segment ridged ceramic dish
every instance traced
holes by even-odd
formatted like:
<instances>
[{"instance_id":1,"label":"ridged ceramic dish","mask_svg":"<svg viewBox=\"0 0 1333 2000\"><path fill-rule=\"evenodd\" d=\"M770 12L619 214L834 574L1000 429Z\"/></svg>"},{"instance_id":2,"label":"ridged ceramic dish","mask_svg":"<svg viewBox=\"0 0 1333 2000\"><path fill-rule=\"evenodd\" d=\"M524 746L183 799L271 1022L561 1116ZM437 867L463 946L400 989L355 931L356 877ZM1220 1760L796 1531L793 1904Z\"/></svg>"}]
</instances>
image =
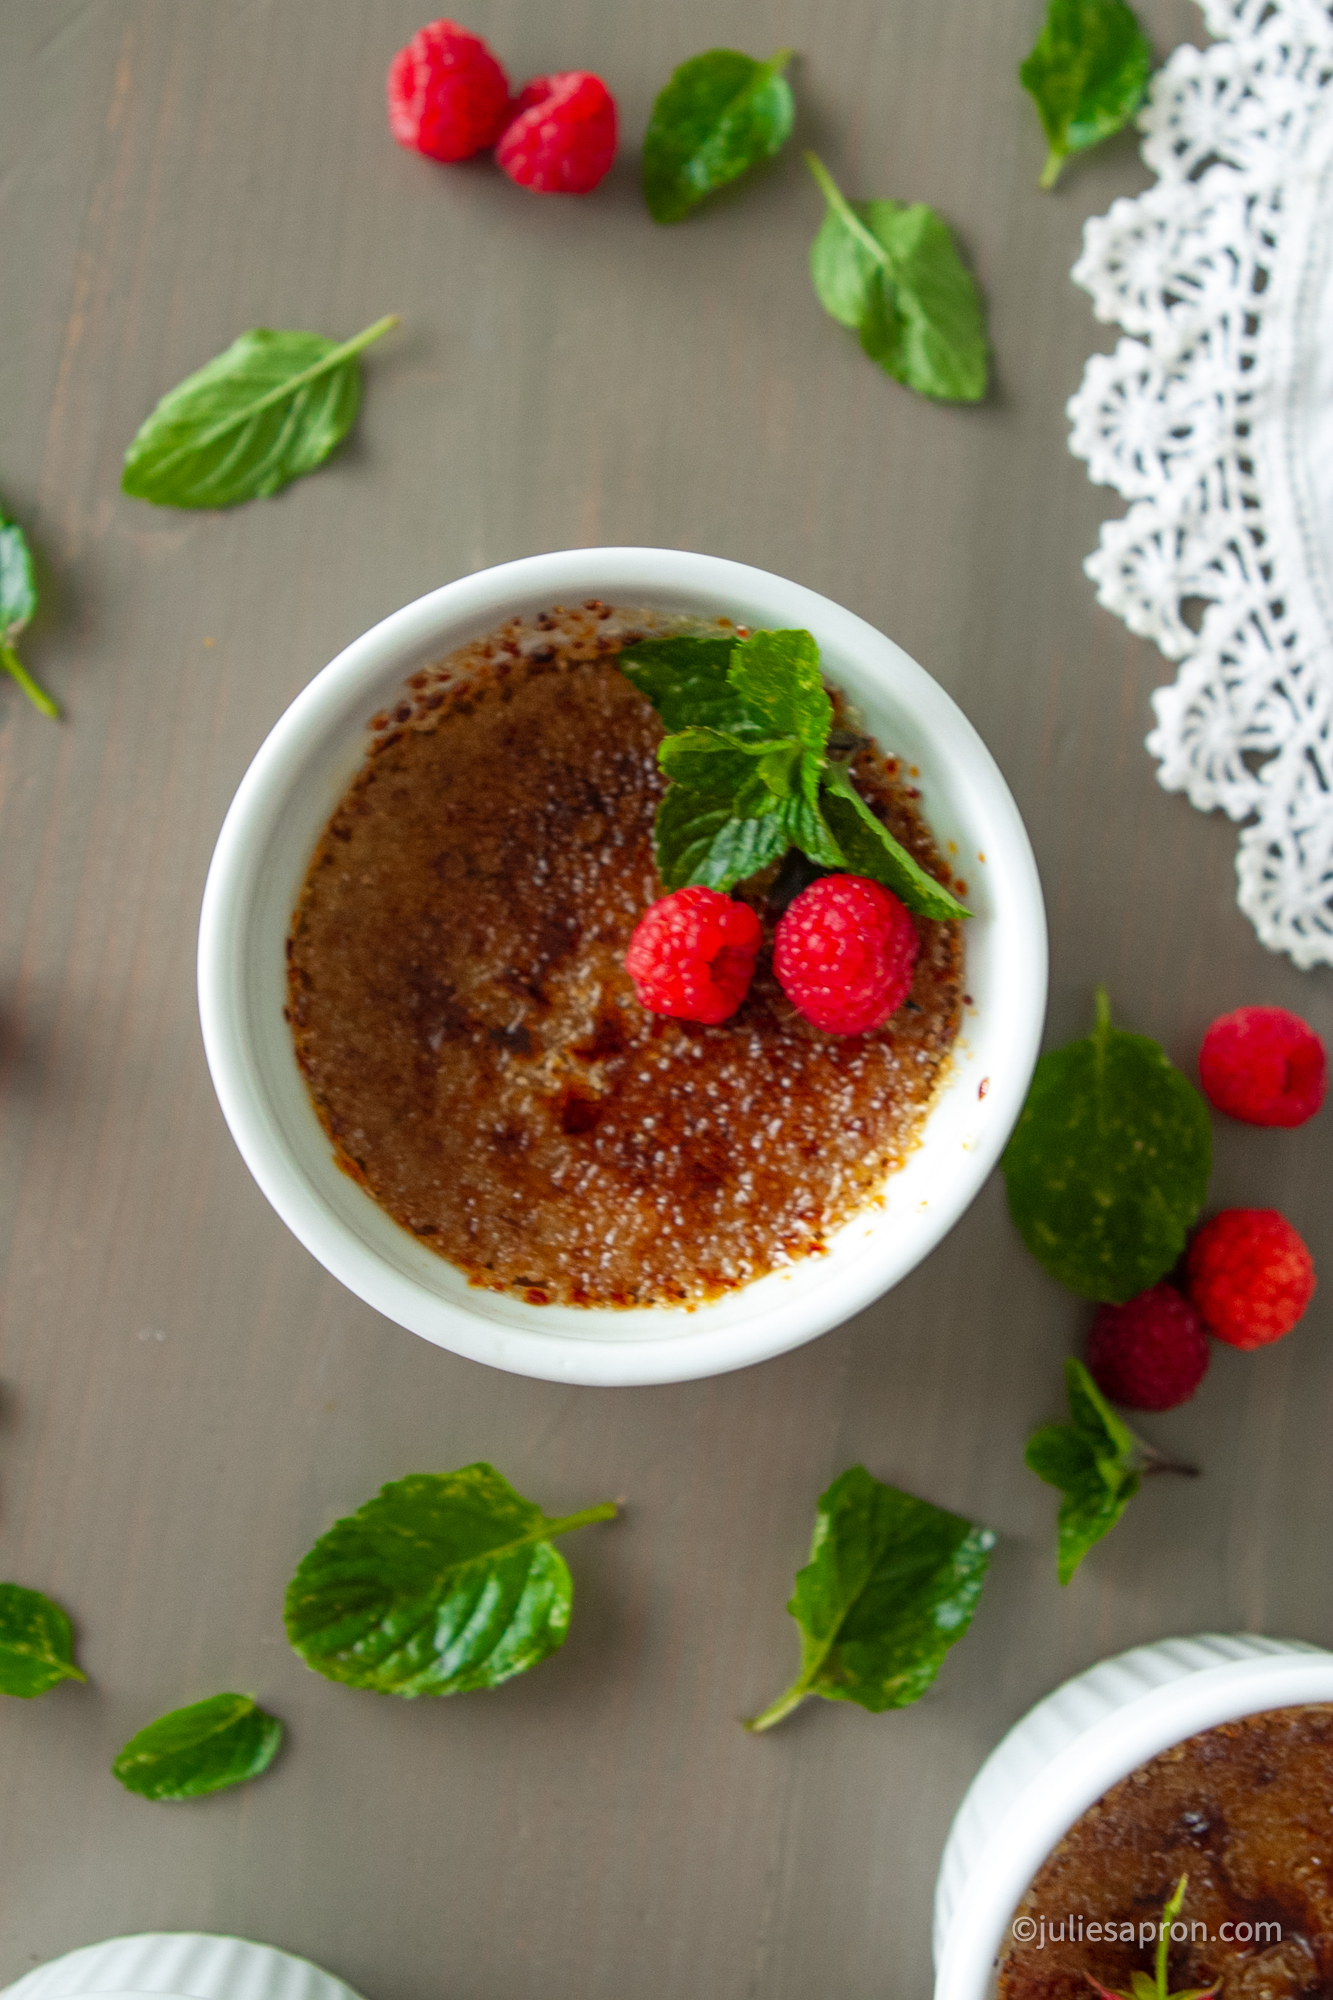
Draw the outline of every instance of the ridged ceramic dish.
<instances>
[{"instance_id":1,"label":"ridged ceramic dish","mask_svg":"<svg viewBox=\"0 0 1333 2000\"><path fill-rule=\"evenodd\" d=\"M276 1949L236 1938L190 1933L156 1933L127 1936L84 1947L37 1968L3 1991L3 2000L123 2000L136 2000L136 1996L157 1996L157 2000L359 2000L353 1990L309 1962Z\"/></svg>"},{"instance_id":2,"label":"ridged ceramic dish","mask_svg":"<svg viewBox=\"0 0 1333 2000\"><path fill-rule=\"evenodd\" d=\"M206 1053L225 1118L259 1186L299 1239L344 1284L392 1320L455 1352L525 1375L589 1384L650 1383L712 1375L785 1351L840 1323L898 1282L944 1237L987 1179L1021 1107L1039 1045L1046 997L1046 932L1040 886L1025 830L1001 774L972 726L939 686L883 634L827 599L779 577L716 558L663 550L597 549L534 557L456 581L405 608L359 639L319 674L280 719L243 780L220 834L203 901L198 988ZM622 1310L543 1306L469 1286L465 1276L404 1231L338 1168L307 1094L284 1017L286 934L310 858L329 816L367 752L369 717L394 703L408 676L518 614L593 598L624 606L814 632L828 679L846 693L882 745L918 768L924 815L942 852L952 841L969 885L965 980L972 1000L950 1068L909 1162L886 1183L882 1203L857 1215L832 1238L827 1256L809 1258L699 1307Z\"/></svg>"},{"instance_id":3,"label":"ridged ceramic dish","mask_svg":"<svg viewBox=\"0 0 1333 2000\"><path fill-rule=\"evenodd\" d=\"M962 1801L945 1845L936 1888L934 1926L935 2000L986 2000L1009 1924L1026 1889L1055 1844L1097 1798L1149 1758L1205 1729L1268 1709L1333 1700L1333 1654L1304 1643L1247 1635L1205 1636L1146 1645L1100 1663L1056 1689L1017 1723L983 1765Z\"/></svg>"}]
</instances>

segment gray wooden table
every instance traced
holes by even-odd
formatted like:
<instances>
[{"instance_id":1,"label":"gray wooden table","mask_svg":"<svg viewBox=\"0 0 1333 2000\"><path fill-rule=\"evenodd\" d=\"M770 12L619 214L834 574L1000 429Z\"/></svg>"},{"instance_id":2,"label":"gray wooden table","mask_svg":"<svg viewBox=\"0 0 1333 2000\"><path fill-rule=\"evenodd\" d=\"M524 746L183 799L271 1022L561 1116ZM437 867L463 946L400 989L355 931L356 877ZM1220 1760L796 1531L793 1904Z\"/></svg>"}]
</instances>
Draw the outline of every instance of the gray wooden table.
<instances>
[{"instance_id":1,"label":"gray wooden table","mask_svg":"<svg viewBox=\"0 0 1333 2000\"><path fill-rule=\"evenodd\" d=\"M73 1610L90 1683L0 1712L0 1983L77 1944L142 1928L231 1930L314 1956L376 2000L850 2000L927 1994L932 1878L949 1817L982 1756L1035 1697L1098 1656L1152 1636L1221 1627L1333 1640L1332 1350L1326 1301L1269 1354L1219 1353L1195 1403L1142 1428L1206 1466L1198 1483L1158 1481L1065 1592L1054 1581L1054 1497L1021 1466L1027 1430L1060 1412L1059 1366L1088 1317L1026 1258L994 1183L923 1269L847 1327L784 1359L720 1380L631 1392L564 1388L502 1376L430 1348L342 1292L289 1236L251 1182L214 1104L192 990L196 910L213 840L236 782L277 714L330 655L386 612L461 572L540 549L617 541L703 549L788 573L888 630L953 692L993 748L1032 830L1053 925L1052 1041L1083 1031L1101 978L1121 1014L1189 1065L1208 1018L1244 1001L1288 1004L1333 1033L1330 981L1265 954L1234 905L1233 830L1161 792L1141 743L1165 663L1098 608L1080 565L1111 502L1066 453L1063 403L1103 330L1068 277L1085 217L1146 182L1128 138L1037 195L1042 139L1013 73L1036 28L1039 0L473 0L468 17L520 76L575 65L601 71L620 96L626 143L613 177L587 202L530 198L484 165L446 171L396 150L384 129L383 70L421 17L405 0L9 0L0 11L0 492L38 542L47 604L26 655L68 709L57 727L0 687L1 1575L47 1589ZM389 1478L487 1456L553 1512L623 1493L625 1518L570 1545L578 1604L564 1653L498 1694L414 1705L344 1691L308 1673L283 1640L283 1586L313 1536ZM804 264L821 208L795 148L741 197L674 231L653 228L639 204L635 152L653 93L677 60L718 43L797 48L801 131L854 192L932 201L955 223L989 296L997 381L980 410L931 407L884 379L815 305ZM789 1678L797 1642L784 1606L822 1485L852 1461L1000 1531L976 1625L917 1708L884 1717L817 1703L762 1741L738 1725ZM120 454L158 394L253 323L351 333L389 310L404 324L371 355L362 425L336 463L277 500L210 517L153 510L118 494ZM290 1724L289 1748L264 1782L190 1807L152 1807L121 1792L106 1767L125 1737L161 1710L230 1686L255 1691ZM1218 1130L1217 1202L1282 1206L1331 1269L1327 1116L1297 1134ZM1202 29L1189 0L1139 0L1160 53Z\"/></svg>"}]
</instances>

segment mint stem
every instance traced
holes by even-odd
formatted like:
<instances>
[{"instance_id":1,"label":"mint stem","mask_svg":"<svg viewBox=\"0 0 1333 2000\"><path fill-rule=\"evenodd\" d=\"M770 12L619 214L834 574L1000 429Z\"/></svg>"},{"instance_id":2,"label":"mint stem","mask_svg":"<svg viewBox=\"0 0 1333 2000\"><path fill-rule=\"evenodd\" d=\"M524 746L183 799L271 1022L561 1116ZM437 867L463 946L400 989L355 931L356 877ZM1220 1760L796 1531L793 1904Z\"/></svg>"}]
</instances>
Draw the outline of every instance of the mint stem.
<instances>
[{"instance_id":1,"label":"mint stem","mask_svg":"<svg viewBox=\"0 0 1333 2000\"><path fill-rule=\"evenodd\" d=\"M781 48L768 61L767 67L775 75L780 75L792 60L795 53L793 48Z\"/></svg>"},{"instance_id":2,"label":"mint stem","mask_svg":"<svg viewBox=\"0 0 1333 2000\"><path fill-rule=\"evenodd\" d=\"M1048 191L1054 187L1060 175L1066 154L1052 146L1038 181L1039 188L1044 191Z\"/></svg>"},{"instance_id":3,"label":"mint stem","mask_svg":"<svg viewBox=\"0 0 1333 2000\"><path fill-rule=\"evenodd\" d=\"M0 644L0 667L14 679L37 708L50 719L59 719L61 712L57 703L35 680L24 667L12 649L8 645Z\"/></svg>"},{"instance_id":4,"label":"mint stem","mask_svg":"<svg viewBox=\"0 0 1333 2000\"><path fill-rule=\"evenodd\" d=\"M848 230L885 272L890 271L890 262L887 252L853 210L832 176L817 155L807 150L803 156L831 209L835 212Z\"/></svg>"},{"instance_id":5,"label":"mint stem","mask_svg":"<svg viewBox=\"0 0 1333 2000\"><path fill-rule=\"evenodd\" d=\"M1200 1468L1192 1464L1172 1459L1149 1444L1136 1434L1131 1432L1132 1439L1143 1460L1140 1470L1145 1475L1157 1473L1172 1473L1190 1477L1200 1477Z\"/></svg>"},{"instance_id":6,"label":"mint stem","mask_svg":"<svg viewBox=\"0 0 1333 2000\"><path fill-rule=\"evenodd\" d=\"M618 1513L617 1503L608 1501L584 1510L574 1515L549 1523L543 1531L543 1539L572 1531L587 1525L616 1518Z\"/></svg>"},{"instance_id":7,"label":"mint stem","mask_svg":"<svg viewBox=\"0 0 1333 2000\"><path fill-rule=\"evenodd\" d=\"M764 1732L791 1713L805 1698L808 1690L799 1679L774 1702L757 1716L745 1721L744 1727L752 1733Z\"/></svg>"}]
</instances>

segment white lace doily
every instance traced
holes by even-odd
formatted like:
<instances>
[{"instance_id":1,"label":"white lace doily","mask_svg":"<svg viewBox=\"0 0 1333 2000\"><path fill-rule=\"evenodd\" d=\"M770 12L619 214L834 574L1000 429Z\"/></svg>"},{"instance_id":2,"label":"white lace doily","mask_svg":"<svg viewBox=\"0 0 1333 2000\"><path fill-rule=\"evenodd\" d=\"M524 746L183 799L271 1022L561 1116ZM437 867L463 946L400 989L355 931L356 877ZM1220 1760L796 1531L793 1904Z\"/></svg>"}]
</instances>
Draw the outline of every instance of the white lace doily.
<instances>
[{"instance_id":1,"label":"white lace doily","mask_svg":"<svg viewBox=\"0 0 1333 2000\"><path fill-rule=\"evenodd\" d=\"M1162 785L1241 822L1238 901L1266 945L1305 967L1333 962L1333 94L1333 0L1200 0L1214 45L1178 48L1155 79L1141 117L1143 159L1159 175L1155 187L1088 222L1074 277L1093 297L1097 316L1126 330L1113 355L1093 355L1069 407L1072 451L1132 503L1125 517L1107 523L1086 568L1103 603L1180 665L1176 682L1153 695L1157 725L1147 739Z\"/></svg>"}]
</instances>

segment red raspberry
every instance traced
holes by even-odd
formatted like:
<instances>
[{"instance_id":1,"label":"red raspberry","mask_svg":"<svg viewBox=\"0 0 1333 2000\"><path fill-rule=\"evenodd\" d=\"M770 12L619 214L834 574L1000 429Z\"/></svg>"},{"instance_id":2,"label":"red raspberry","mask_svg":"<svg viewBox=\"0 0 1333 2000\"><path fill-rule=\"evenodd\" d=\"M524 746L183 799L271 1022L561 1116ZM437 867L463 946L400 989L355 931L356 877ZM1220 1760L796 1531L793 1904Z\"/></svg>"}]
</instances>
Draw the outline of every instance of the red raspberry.
<instances>
[{"instance_id":1,"label":"red raspberry","mask_svg":"<svg viewBox=\"0 0 1333 2000\"><path fill-rule=\"evenodd\" d=\"M1206 1031L1199 1057L1200 1080L1205 1094L1217 1108L1235 1119L1262 1126L1295 1127L1317 1112L1325 1095L1327 1064L1322 1040L1301 1018L1279 1007L1246 1007L1217 1018Z\"/></svg>"},{"instance_id":2,"label":"red raspberry","mask_svg":"<svg viewBox=\"0 0 1333 2000\"><path fill-rule=\"evenodd\" d=\"M651 1012L713 1025L727 1019L741 1005L749 988L762 935L759 919L750 907L704 886L690 886L668 895L651 906L635 927L624 959L641 1004Z\"/></svg>"},{"instance_id":3,"label":"red raspberry","mask_svg":"<svg viewBox=\"0 0 1333 2000\"><path fill-rule=\"evenodd\" d=\"M450 20L427 23L392 60L387 79L388 111L391 134L399 144L443 162L459 161L495 144L511 116L507 76L483 40Z\"/></svg>"},{"instance_id":4,"label":"red raspberry","mask_svg":"<svg viewBox=\"0 0 1333 2000\"><path fill-rule=\"evenodd\" d=\"M1288 1332L1301 1317L1316 1287L1312 1258L1299 1234L1276 1210L1234 1209L1221 1212L1199 1230L1190 1247L1187 1263L1190 1294L1210 1332L1241 1350L1270 1343Z\"/></svg>"},{"instance_id":5,"label":"red raspberry","mask_svg":"<svg viewBox=\"0 0 1333 2000\"><path fill-rule=\"evenodd\" d=\"M1160 1283L1119 1305L1100 1305L1088 1339L1087 1364L1097 1385L1110 1400L1134 1409L1164 1412L1190 1399L1208 1368L1210 1349L1198 1312L1171 1284Z\"/></svg>"},{"instance_id":6,"label":"red raspberry","mask_svg":"<svg viewBox=\"0 0 1333 2000\"><path fill-rule=\"evenodd\" d=\"M527 84L516 101L512 121L506 128L496 152L497 162L513 182L537 192L584 194L596 186L608 171L615 156L617 137L616 104L603 82L595 75L574 71L536 78Z\"/></svg>"},{"instance_id":7,"label":"red raspberry","mask_svg":"<svg viewBox=\"0 0 1333 2000\"><path fill-rule=\"evenodd\" d=\"M833 874L817 880L795 897L778 923L774 947L774 969L785 994L806 1017L827 1033L862 1035L882 1025L907 997L919 948L917 932L902 901L876 882L853 875Z\"/></svg>"}]
</instances>

